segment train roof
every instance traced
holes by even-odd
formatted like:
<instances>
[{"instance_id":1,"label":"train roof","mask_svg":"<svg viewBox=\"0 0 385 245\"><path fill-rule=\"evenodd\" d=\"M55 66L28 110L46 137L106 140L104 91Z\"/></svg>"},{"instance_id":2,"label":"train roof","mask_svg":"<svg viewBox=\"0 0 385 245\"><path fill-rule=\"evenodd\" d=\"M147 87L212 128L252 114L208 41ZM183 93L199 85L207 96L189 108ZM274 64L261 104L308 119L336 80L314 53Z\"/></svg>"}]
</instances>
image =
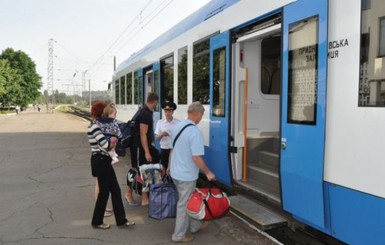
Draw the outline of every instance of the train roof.
<instances>
[{"instance_id":1,"label":"train roof","mask_svg":"<svg viewBox=\"0 0 385 245\"><path fill-rule=\"evenodd\" d=\"M241 0L212 0L204 6L192 14L187 17L167 31L154 40L137 52L132 54L129 58L122 62L118 67L115 72L116 73L133 63L137 61L141 57L146 54L163 45L187 31L219 13L232 5Z\"/></svg>"}]
</instances>

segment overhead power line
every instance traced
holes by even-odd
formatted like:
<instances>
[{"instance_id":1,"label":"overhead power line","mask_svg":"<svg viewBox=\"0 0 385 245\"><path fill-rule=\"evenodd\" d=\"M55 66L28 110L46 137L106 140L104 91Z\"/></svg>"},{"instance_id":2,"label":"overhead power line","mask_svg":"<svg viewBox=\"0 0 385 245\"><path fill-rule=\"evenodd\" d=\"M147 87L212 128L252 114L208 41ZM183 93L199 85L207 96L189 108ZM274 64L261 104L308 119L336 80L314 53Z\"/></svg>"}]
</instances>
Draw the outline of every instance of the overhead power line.
<instances>
[{"instance_id":1,"label":"overhead power line","mask_svg":"<svg viewBox=\"0 0 385 245\"><path fill-rule=\"evenodd\" d=\"M134 23L136 21L137 17L140 17L141 13L145 10L146 10L149 5L150 7L150 3L153 1L151 0L149 0L145 6L139 13L137 16L132 19L132 20L126 27L122 32L115 40L100 57L86 70L90 70L95 67L98 63L100 61L107 55L109 51L113 49L114 45L116 45L116 43L120 41L120 40Z\"/></svg>"},{"instance_id":2,"label":"overhead power line","mask_svg":"<svg viewBox=\"0 0 385 245\"><path fill-rule=\"evenodd\" d=\"M88 71L92 69L98 65L103 65L106 59L108 61L114 57L116 53L126 46L133 38L149 24L162 12L174 1L172 0L164 0L153 9L150 13L143 17L142 14L148 7L153 0L150 0L145 6L133 20L124 30L118 37L109 47L103 54L88 70ZM140 16L140 22L134 27L129 31L129 29Z\"/></svg>"}]
</instances>

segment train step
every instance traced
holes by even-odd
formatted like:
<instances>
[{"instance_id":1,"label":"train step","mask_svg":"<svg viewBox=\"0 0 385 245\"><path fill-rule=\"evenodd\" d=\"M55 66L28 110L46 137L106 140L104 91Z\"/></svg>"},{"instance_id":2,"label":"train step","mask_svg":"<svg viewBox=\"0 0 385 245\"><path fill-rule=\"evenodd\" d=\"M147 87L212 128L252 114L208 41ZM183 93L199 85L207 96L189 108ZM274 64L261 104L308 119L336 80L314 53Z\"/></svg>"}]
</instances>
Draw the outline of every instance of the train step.
<instances>
[{"instance_id":1,"label":"train step","mask_svg":"<svg viewBox=\"0 0 385 245\"><path fill-rule=\"evenodd\" d=\"M237 195L229 197L231 204L231 209L236 213L252 222L259 228L262 230L268 230L280 227L286 225L288 221L282 216L257 203L256 202L245 197L240 195Z\"/></svg>"}]
</instances>

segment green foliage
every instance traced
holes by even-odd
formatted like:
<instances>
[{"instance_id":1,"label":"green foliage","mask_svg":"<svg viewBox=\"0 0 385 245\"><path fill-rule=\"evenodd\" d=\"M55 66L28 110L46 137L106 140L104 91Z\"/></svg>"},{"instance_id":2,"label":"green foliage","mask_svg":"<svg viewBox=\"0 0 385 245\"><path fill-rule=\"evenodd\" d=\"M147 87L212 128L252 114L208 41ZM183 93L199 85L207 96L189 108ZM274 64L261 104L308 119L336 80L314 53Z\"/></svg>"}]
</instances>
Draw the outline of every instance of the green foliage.
<instances>
[{"instance_id":1,"label":"green foliage","mask_svg":"<svg viewBox=\"0 0 385 245\"><path fill-rule=\"evenodd\" d=\"M41 84L40 82L41 78L36 72L36 65L27 54L22 51L15 51L11 48L8 48L0 54L0 100L3 105L19 105L23 107L30 103L34 102L42 95L39 91ZM4 88L3 94L1 88L2 84Z\"/></svg>"},{"instance_id":2,"label":"green foliage","mask_svg":"<svg viewBox=\"0 0 385 245\"><path fill-rule=\"evenodd\" d=\"M18 103L18 99L21 95L21 88L22 78L17 72L17 71L11 68L7 60L0 59L0 102L2 107L6 107L8 106L15 105Z\"/></svg>"}]
</instances>

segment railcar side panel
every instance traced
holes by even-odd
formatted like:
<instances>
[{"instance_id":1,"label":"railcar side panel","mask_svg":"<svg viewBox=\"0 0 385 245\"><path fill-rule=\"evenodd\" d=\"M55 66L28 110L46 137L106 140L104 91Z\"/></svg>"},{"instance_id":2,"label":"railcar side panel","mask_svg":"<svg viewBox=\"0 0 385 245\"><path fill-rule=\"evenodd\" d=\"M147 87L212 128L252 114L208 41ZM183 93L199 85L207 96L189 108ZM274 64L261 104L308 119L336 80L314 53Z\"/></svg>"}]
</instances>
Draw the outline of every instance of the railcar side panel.
<instances>
[{"instance_id":1,"label":"railcar side panel","mask_svg":"<svg viewBox=\"0 0 385 245\"><path fill-rule=\"evenodd\" d=\"M359 107L359 101L360 79L371 74L377 74L385 80L384 72L385 68L384 57L377 58L377 47L372 47L374 53L369 56L370 67L360 72L360 64L361 26L366 25L360 21L361 1L341 0L343 1L332 1L331 16L329 51L330 55L335 54L329 57L329 75L327 119L327 130L325 164L325 181L384 198L385 194L385 187L382 183L385 178L385 165L383 161L383 142L385 138L385 131L383 127L385 120L385 109L380 107ZM377 16L385 16L384 1L372 1L372 7L366 14ZM378 30L371 28L371 40L378 40L375 36ZM374 14L374 10L382 10L382 14Z\"/></svg>"}]
</instances>

